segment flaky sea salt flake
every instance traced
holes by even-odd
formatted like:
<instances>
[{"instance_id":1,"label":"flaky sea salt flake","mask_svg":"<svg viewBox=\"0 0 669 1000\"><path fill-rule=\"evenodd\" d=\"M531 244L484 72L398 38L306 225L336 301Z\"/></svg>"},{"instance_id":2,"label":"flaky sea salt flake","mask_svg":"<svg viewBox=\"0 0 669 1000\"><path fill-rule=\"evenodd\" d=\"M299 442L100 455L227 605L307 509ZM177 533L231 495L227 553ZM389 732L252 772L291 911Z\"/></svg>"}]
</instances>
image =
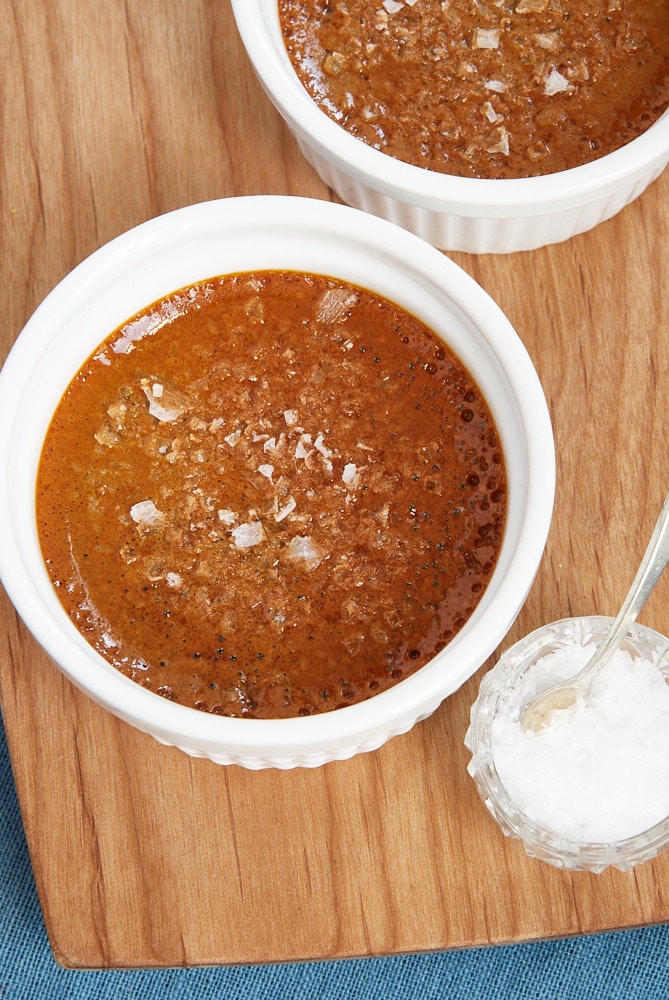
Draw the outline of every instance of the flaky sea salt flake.
<instances>
[{"instance_id":1,"label":"flaky sea salt flake","mask_svg":"<svg viewBox=\"0 0 669 1000\"><path fill-rule=\"evenodd\" d=\"M496 112L491 102L486 100L481 109L484 116L490 123L495 123L501 121L503 117Z\"/></svg>"},{"instance_id":2,"label":"flaky sea salt flake","mask_svg":"<svg viewBox=\"0 0 669 1000\"><path fill-rule=\"evenodd\" d=\"M342 480L346 486L353 488L359 485L360 478L357 467L354 463L346 463L343 470L342 476Z\"/></svg>"},{"instance_id":3,"label":"flaky sea salt flake","mask_svg":"<svg viewBox=\"0 0 669 1000\"><path fill-rule=\"evenodd\" d=\"M316 317L318 322L325 324L331 324L346 318L346 313L358 302L358 294L354 291L344 288L333 288L325 290L316 306L317 313Z\"/></svg>"},{"instance_id":4,"label":"flaky sea salt flake","mask_svg":"<svg viewBox=\"0 0 669 1000\"><path fill-rule=\"evenodd\" d=\"M94 439L102 446L111 448L120 442L120 436L107 425L106 425L94 434Z\"/></svg>"},{"instance_id":5,"label":"flaky sea salt flake","mask_svg":"<svg viewBox=\"0 0 669 1000\"><path fill-rule=\"evenodd\" d=\"M312 442L312 437L310 433L305 433L300 436L297 442L295 449L294 456L297 459L306 459L311 453L313 449L309 447Z\"/></svg>"},{"instance_id":6,"label":"flaky sea salt flake","mask_svg":"<svg viewBox=\"0 0 669 1000\"><path fill-rule=\"evenodd\" d=\"M291 559L303 565L310 571L315 569L322 561L322 555L310 536L294 536L286 547L287 556Z\"/></svg>"},{"instance_id":7,"label":"flaky sea salt flake","mask_svg":"<svg viewBox=\"0 0 669 1000\"><path fill-rule=\"evenodd\" d=\"M293 496L291 495L283 506L273 515L276 522L282 522L296 507L296 502Z\"/></svg>"},{"instance_id":8,"label":"flaky sea salt flake","mask_svg":"<svg viewBox=\"0 0 669 1000\"><path fill-rule=\"evenodd\" d=\"M532 36L537 45L546 51L553 52L557 52L559 48L559 35L557 31L552 31L550 32L545 32L537 33Z\"/></svg>"},{"instance_id":9,"label":"flaky sea salt flake","mask_svg":"<svg viewBox=\"0 0 669 1000\"><path fill-rule=\"evenodd\" d=\"M500 153L504 155L509 155L509 134L507 129L505 126L501 126L498 130L498 137L496 142L492 143L486 147L487 152L492 153Z\"/></svg>"},{"instance_id":10,"label":"flaky sea salt flake","mask_svg":"<svg viewBox=\"0 0 669 1000\"><path fill-rule=\"evenodd\" d=\"M133 521L142 527L158 527L164 522L164 516L158 509L154 501L149 499L135 503L130 509L130 515Z\"/></svg>"},{"instance_id":11,"label":"flaky sea salt flake","mask_svg":"<svg viewBox=\"0 0 669 1000\"><path fill-rule=\"evenodd\" d=\"M324 438L323 434L319 434L314 442L314 447L328 460L332 455L332 451L326 446L324 442Z\"/></svg>"},{"instance_id":12,"label":"flaky sea salt flake","mask_svg":"<svg viewBox=\"0 0 669 1000\"><path fill-rule=\"evenodd\" d=\"M240 438L242 433L241 429L237 429L225 437L224 440L232 449L237 444Z\"/></svg>"},{"instance_id":13,"label":"flaky sea salt flake","mask_svg":"<svg viewBox=\"0 0 669 1000\"><path fill-rule=\"evenodd\" d=\"M477 28L474 35L473 47L480 49L498 49L501 35L501 29L493 28Z\"/></svg>"},{"instance_id":14,"label":"flaky sea salt flake","mask_svg":"<svg viewBox=\"0 0 669 1000\"><path fill-rule=\"evenodd\" d=\"M569 89L571 85L566 77L561 74L554 66L547 75L544 81L544 93L548 96L558 93L562 93Z\"/></svg>"},{"instance_id":15,"label":"flaky sea salt flake","mask_svg":"<svg viewBox=\"0 0 669 1000\"><path fill-rule=\"evenodd\" d=\"M231 533L235 544L237 548L242 549L252 547L262 542L265 536L263 527L260 521L244 522L233 529Z\"/></svg>"},{"instance_id":16,"label":"flaky sea salt flake","mask_svg":"<svg viewBox=\"0 0 669 1000\"><path fill-rule=\"evenodd\" d=\"M143 378L140 384L149 404L149 413L161 422L171 422L175 420L190 408L190 401L188 397L177 390L151 379Z\"/></svg>"}]
</instances>

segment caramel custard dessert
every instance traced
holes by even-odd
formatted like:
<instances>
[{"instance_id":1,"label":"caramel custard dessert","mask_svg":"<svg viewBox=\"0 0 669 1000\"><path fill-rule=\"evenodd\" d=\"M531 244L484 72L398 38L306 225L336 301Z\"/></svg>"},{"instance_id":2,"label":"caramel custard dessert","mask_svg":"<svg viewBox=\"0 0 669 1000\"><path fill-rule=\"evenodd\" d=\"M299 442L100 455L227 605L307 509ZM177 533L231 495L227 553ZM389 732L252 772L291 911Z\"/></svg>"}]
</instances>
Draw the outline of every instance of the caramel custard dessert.
<instances>
[{"instance_id":1,"label":"caramel custard dessert","mask_svg":"<svg viewBox=\"0 0 669 1000\"><path fill-rule=\"evenodd\" d=\"M319 275L270 271L217 277L177 291L138 314L110 336L79 371L57 409L44 444L37 484L38 529L45 562L62 604L77 628L110 664L156 694L203 711L235 717L280 718L324 712L367 699L404 679L432 658L462 628L483 595L497 559L506 518L506 473L496 426L484 398L465 367L433 331L394 304L362 288Z\"/></svg>"},{"instance_id":2,"label":"caramel custard dessert","mask_svg":"<svg viewBox=\"0 0 669 1000\"><path fill-rule=\"evenodd\" d=\"M473 178L517 178L558 172L587 163L614 151L647 130L669 106L669 0L344 0L278 0L281 28L289 57L299 79L317 105L343 128L367 144L395 158L429 170Z\"/></svg>"}]
</instances>

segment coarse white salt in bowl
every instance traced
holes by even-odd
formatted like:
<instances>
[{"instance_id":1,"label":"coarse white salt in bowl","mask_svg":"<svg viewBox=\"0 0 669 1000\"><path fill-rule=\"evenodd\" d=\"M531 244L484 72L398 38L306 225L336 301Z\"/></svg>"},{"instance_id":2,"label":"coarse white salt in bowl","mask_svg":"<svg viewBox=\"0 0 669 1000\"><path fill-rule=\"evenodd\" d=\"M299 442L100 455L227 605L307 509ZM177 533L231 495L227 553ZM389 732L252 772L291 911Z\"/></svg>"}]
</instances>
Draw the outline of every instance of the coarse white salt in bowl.
<instances>
[{"instance_id":1,"label":"coarse white salt in bowl","mask_svg":"<svg viewBox=\"0 0 669 1000\"><path fill-rule=\"evenodd\" d=\"M604 616L562 620L540 628L509 649L485 677L471 712L471 723L465 742L473 755L468 768L487 807L506 835L522 839L528 854L562 867L599 872L612 865L624 871L658 854L669 840L669 639L639 624L631 627L623 643L593 683L589 697L553 715L541 730L524 732L519 721L524 707L542 690L577 673L587 663L612 621Z\"/></svg>"},{"instance_id":2,"label":"coarse white salt in bowl","mask_svg":"<svg viewBox=\"0 0 669 1000\"><path fill-rule=\"evenodd\" d=\"M507 179L478 179L441 174L395 159L348 133L318 107L304 89L288 58L281 30L277 0L232 0L233 13L244 47L263 88L297 140L303 154L324 181L345 203L395 222L443 250L479 253L504 253L527 250L563 241L586 231L613 216L642 193L669 163L669 110L643 134L600 159L566 170L542 176Z\"/></svg>"},{"instance_id":3,"label":"coarse white salt in bowl","mask_svg":"<svg viewBox=\"0 0 669 1000\"><path fill-rule=\"evenodd\" d=\"M522 607L539 565L552 515L555 475L553 434L543 390L528 353L503 313L473 279L435 249L399 227L348 207L309 199L261 196L216 201L190 206L148 221L105 245L75 268L47 297L22 331L0 374L0 578L28 628L70 680L104 708L162 742L220 763L236 763L250 768L312 766L373 749L427 716L476 671L502 640ZM279 719L230 718L189 708L156 695L117 671L89 645L64 611L44 565L36 526L35 485L42 446L52 415L72 378L108 335L145 307L180 288L218 276L258 270L298 271L329 276L361 286L387 298L422 321L455 352L475 379L495 420L506 464L507 512L501 549L486 589L471 618L442 650L410 677L365 701L311 717Z\"/></svg>"}]
</instances>

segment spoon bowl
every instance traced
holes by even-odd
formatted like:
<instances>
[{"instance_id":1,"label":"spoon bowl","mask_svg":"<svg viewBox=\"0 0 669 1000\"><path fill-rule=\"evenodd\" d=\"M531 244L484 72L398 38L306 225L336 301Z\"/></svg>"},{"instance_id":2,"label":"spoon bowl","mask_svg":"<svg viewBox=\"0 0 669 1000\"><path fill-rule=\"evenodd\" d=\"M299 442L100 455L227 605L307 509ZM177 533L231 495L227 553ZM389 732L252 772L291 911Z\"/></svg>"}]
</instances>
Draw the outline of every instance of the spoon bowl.
<instances>
[{"instance_id":1,"label":"spoon bowl","mask_svg":"<svg viewBox=\"0 0 669 1000\"><path fill-rule=\"evenodd\" d=\"M520 720L523 730L537 731L549 723L553 713L571 707L579 697L587 698L593 680L601 671L619 646L629 627L636 619L669 561L669 492L666 497L641 563L621 608L604 639L584 668L571 679L553 685L536 696L524 709Z\"/></svg>"}]
</instances>

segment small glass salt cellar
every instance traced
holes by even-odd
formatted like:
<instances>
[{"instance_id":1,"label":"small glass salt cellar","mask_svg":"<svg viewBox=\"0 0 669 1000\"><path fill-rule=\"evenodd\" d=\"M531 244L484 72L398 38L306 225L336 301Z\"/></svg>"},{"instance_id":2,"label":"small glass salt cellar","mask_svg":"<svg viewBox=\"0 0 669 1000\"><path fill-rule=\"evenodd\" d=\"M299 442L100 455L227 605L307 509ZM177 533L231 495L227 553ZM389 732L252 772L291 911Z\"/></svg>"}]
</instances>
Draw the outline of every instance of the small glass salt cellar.
<instances>
[{"instance_id":1,"label":"small glass salt cellar","mask_svg":"<svg viewBox=\"0 0 669 1000\"><path fill-rule=\"evenodd\" d=\"M519 722L523 709L541 690L578 672L605 636L613 619L594 616L565 619L543 626L516 643L483 678L464 743L472 754L468 769L487 808L506 836L521 839L528 855L562 868L600 873L610 866L625 871L658 855L669 843L669 638L638 623L630 627L620 648L594 683L589 698L553 716L543 731L524 733Z\"/></svg>"}]
</instances>

